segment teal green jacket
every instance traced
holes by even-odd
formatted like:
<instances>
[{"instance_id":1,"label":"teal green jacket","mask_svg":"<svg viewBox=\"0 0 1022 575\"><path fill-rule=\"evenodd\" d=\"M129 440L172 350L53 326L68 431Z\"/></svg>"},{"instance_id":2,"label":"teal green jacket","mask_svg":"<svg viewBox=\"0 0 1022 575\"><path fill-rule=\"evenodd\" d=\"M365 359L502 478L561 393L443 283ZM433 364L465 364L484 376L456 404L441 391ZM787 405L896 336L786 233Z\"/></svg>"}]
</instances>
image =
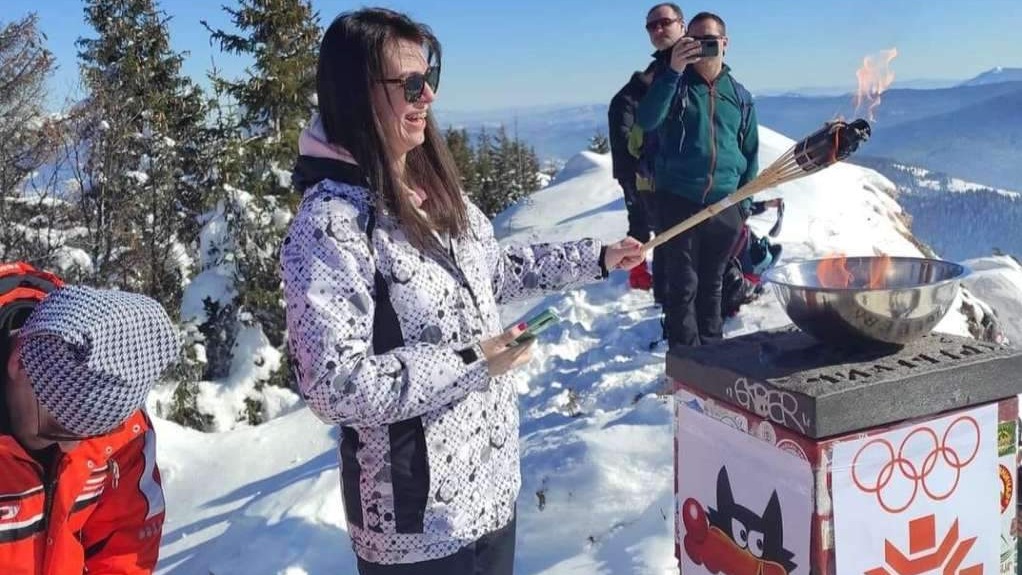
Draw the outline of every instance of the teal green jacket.
<instances>
[{"instance_id":1,"label":"teal green jacket","mask_svg":"<svg viewBox=\"0 0 1022 575\"><path fill-rule=\"evenodd\" d=\"M647 94L636 109L636 122L644 132L658 132L659 141L654 160L655 190L678 194L698 204L710 204L722 199L755 177L758 172L758 125L755 114L755 107L751 108L747 131L740 144L741 110L740 103L728 66L712 82L708 82L690 67L681 75L668 66L664 66L657 74ZM672 105L676 93L689 99L681 117L674 117L678 108Z\"/></svg>"}]
</instances>

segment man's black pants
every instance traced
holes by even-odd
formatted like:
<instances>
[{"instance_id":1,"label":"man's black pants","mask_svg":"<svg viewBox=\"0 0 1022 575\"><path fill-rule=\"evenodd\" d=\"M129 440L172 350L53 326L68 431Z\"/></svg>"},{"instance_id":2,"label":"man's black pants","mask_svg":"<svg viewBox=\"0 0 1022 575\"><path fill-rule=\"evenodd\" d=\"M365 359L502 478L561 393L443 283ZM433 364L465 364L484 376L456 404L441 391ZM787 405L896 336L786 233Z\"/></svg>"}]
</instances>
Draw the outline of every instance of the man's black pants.
<instances>
[{"instance_id":1,"label":"man's black pants","mask_svg":"<svg viewBox=\"0 0 1022 575\"><path fill-rule=\"evenodd\" d=\"M642 242L648 241L654 228L651 218L652 212L648 204L652 193L638 191L634 182L618 180L622 188L628 220L628 228L627 235L637 239Z\"/></svg>"},{"instance_id":2,"label":"man's black pants","mask_svg":"<svg viewBox=\"0 0 1022 575\"><path fill-rule=\"evenodd\" d=\"M654 194L649 191L638 191L634 182L623 181L619 180L624 196L628 220L628 235L644 243L650 239L651 233L656 229L656 211ZM655 300L662 303L666 288L666 278L663 269L663 257L660 249L656 248L653 253L652 262L653 290Z\"/></svg>"},{"instance_id":3,"label":"man's black pants","mask_svg":"<svg viewBox=\"0 0 1022 575\"><path fill-rule=\"evenodd\" d=\"M659 248L666 278L666 295L663 307L665 315L665 333L669 346L693 346L721 340L723 322L721 310L722 277L732 249L738 238L743 223L739 207L731 206L719 214L669 241ZM658 191L656 195L658 222L657 231L661 232L705 208L672 192Z\"/></svg>"}]
</instances>

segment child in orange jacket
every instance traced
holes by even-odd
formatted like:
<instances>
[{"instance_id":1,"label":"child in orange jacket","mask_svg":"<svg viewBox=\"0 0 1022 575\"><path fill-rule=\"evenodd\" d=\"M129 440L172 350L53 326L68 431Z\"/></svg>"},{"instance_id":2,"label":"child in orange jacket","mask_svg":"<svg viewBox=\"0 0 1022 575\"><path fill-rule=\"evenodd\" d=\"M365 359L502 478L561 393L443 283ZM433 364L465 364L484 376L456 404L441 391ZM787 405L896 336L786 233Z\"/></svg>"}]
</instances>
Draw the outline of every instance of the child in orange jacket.
<instances>
[{"instance_id":1,"label":"child in orange jacket","mask_svg":"<svg viewBox=\"0 0 1022 575\"><path fill-rule=\"evenodd\" d=\"M80 575L84 573L134 575L151 574L156 564L164 514L164 499L155 458L155 435L150 421L141 410L147 394L165 368L177 357L179 346L175 331L162 306L142 295L78 287L56 288L39 303L25 322L8 337L0 373L0 573L7 575Z\"/></svg>"}]
</instances>

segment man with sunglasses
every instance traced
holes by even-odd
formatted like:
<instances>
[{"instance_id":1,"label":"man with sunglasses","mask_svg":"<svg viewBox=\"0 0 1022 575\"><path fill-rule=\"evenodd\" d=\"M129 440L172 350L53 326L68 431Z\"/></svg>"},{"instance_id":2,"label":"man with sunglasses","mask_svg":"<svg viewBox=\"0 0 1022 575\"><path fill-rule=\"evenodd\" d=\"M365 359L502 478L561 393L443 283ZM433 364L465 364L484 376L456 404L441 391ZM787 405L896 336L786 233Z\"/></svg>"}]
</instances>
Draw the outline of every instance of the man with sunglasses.
<instances>
[{"instance_id":1,"label":"man with sunglasses","mask_svg":"<svg viewBox=\"0 0 1022 575\"><path fill-rule=\"evenodd\" d=\"M647 198L648 193L640 192L637 180L637 159L629 151L628 145L630 132L633 128L636 108L646 93L653 78L654 63L644 71L635 72L629 81L612 99L608 110L609 132L614 177L622 187L628 219L628 235L644 242L649 240L653 230L651 198ZM684 34L684 23L682 9L674 3L661 3L652 7L647 13L645 26L651 43L658 52L670 49ZM629 284L633 289L653 290L655 299L659 302L662 296L663 278L661 262L654 257L652 278L645 263L635 267L629 272Z\"/></svg>"},{"instance_id":2,"label":"man with sunglasses","mask_svg":"<svg viewBox=\"0 0 1022 575\"><path fill-rule=\"evenodd\" d=\"M729 42L724 21L714 13L702 12L691 18L685 36L661 55L653 83L637 108L636 121L645 139L657 142L651 158L659 232L665 230L723 198L754 178L758 170L758 128L751 95L732 75L723 58ZM722 339L722 277L745 220L747 206L734 205L662 246L667 293L664 304L666 338L670 347L707 344Z\"/></svg>"},{"instance_id":3,"label":"man with sunglasses","mask_svg":"<svg viewBox=\"0 0 1022 575\"><path fill-rule=\"evenodd\" d=\"M22 325L4 325L13 331L3 336L4 368L0 376L0 573L44 575L95 573L151 574L156 565L164 515L164 500L155 458L155 437L151 422L142 411L147 394L167 366L177 358L179 346L175 329L159 303L142 295L78 287L57 287L41 300Z\"/></svg>"}]
</instances>

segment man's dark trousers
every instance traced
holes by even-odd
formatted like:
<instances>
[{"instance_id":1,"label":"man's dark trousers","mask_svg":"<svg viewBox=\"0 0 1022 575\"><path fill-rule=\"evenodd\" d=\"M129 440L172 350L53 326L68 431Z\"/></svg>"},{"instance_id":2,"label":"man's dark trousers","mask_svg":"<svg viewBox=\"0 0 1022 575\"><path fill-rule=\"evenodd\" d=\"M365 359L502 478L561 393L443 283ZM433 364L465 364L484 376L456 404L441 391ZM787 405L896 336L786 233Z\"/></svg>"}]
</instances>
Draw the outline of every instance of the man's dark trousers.
<instances>
[{"instance_id":1,"label":"man's dark trousers","mask_svg":"<svg viewBox=\"0 0 1022 575\"><path fill-rule=\"evenodd\" d=\"M657 229L655 224L656 220L655 198L653 193L649 191L638 191L632 177L630 182L626 180L618 180L623 191L628 221L628 235L644 243L651 239L651 232ZM655 301L662 303L666 288L666 279L663 270L664 259L660 249L656 247L652 260L653 291Z\"/></svg>"},{"instance_id":2,"label":"man's dark trousers","mask_svg":"<svg viewBox=\"0 0 1022 575\"><path fill-rule=\"evenodd\" d=\"M742 218L738 206L731 206L717 215L669 241L659 248L662 253L659 258L664 260L664 273L666 280L666 300L664 304L666 338L670 347L708 344L721 339L723 321L721 312L722 278L731 251L738 238L742 225ZM673 192L659 190L656 194L659 233L705 208Z\"/></svg>"},{"instance_id":3,"label":"man's dark trousers","mask_svg":"<svg viewBox=\"0 0 1022 575\"><path fill-rule=\"evenodd\" d=\"M651 211L647 205L647 200L642 197L647 192L638 192L633 177L630 182L626 179L618 181L623 191L628 223L628 235L642 242L648 241L654 228L650 219Z\"/></svg>"}]
</instances>

